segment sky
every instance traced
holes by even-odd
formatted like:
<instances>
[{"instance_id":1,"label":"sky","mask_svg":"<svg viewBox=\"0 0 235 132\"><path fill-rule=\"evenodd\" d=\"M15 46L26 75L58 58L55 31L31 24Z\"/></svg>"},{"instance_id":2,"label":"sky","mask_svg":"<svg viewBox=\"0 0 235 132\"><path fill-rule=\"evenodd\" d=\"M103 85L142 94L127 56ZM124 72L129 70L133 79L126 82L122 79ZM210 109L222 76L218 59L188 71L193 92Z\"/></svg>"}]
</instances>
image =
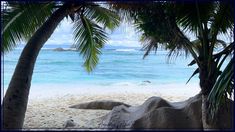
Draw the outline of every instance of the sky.
<instances>
[{"instance_id":1,"label":"sky","mask_svg":"<svg viewBox=\"0 0 235 132\"><path fill-rule=\"evenodd\" d=\"M122 22L119 27L114 30L113 32L108 34L108 41L106 45L116 46L135 47L141 47L141 43L139 42L140 34L136 32L133 26L132 25L125 22ZM70 20L64 19L56 29L52 35L46 43L46 45L61 45L59 44L68 45L72 45L74 41L73 40L73 25ZM218 38L228 42L232 41L227 37L223 35L218 36ZM186 36L188 36L189 37L191 41L196 39L197 38L188 32L186 32Z\"/></svg>"},{"instance_id":2,"label":"sky","mask_svg":"<svg viewBox=\"0 0 235 132\"><path fill-rule=\"evenodd\" d=\"M125 22L122 22L119 27L114 30L113 32L108 34L109 39L106 45L116 46L135 47L141 47L141 43L139 42L140 34L138 34L135 30L133 26ZM70 20L68 20L65 18L56 29L52 35L46 43L46 45L68 45L72 45L74 41L73 40L73 25ZM233 42L233 37L228 38L230 37L223 35L219 35L218 38L228 43L230 43L232 40ZM190 40L191 41L196 39L196 37L191 34L187 32L186 31L186 35ZM20 43L24 44L27 42L21 42ZM2 6L2 2L1 0L1 4Z\"/></svg>"},{"instance_id":3,"label":"sky","mask_svg":"<svg viewBox=\"0 0 235 132\"><path fill-rule=\"evenodd\" d=\"M108 40L107 45L116 46L135 47L141 47L141 45L139 41L140 34L139 33L138 35L133 26L127 23L123 22L124 23L121 23L119 27L115 29L111 34L111 31L108 35ZM46 43L46 45L56 45L54 44L72 45L74 41L73 36L73 25L70 20L69 22L67 19L64 19L56 29L52 35Z\"/></svg>"}]
</instances>

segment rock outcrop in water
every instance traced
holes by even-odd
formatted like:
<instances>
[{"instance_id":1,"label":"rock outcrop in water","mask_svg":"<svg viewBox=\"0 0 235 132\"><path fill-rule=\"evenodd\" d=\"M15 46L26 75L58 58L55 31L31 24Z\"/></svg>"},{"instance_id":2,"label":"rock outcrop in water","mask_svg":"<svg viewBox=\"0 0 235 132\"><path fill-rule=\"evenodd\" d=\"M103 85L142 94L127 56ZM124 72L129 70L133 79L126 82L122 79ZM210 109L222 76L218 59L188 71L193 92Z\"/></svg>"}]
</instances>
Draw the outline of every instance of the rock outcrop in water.
<instances>
[{"instance_id":1,"label":"rock outcrop in water","mask_svg":"<svg viewBox=\"0 0 235 132\"><path fill-rule=\"evenodd\" d=\"M150 83L152 82L148 80L146 80L142 82L146 83Z\"/></svg>"},{"instance_id":2,"label":"rock outcrop in water","mask_svg":"<svg viewBox=\"0 0 235 132\"><path fill-rule=\"evenodd\" d=\"M84 109L100 109L107 110L111 110L116 106L122 105L126 107L130 107L130 105L120 102L113 101L109 100L102 100L100 101L95 101L84 103L71 106L69 108Z\"/></svg>"},{"instance_id":3,"label":"rock outcrop in water","mask_svg":"<svg viewBox=\"0 0 235 132\"><path fill-rule=\"evenodd\" d=\"M159 97L152 97L139 106L127 107L123 105L115 107L109 114L105 116L100 127L110 129L121 129L119 128L126 129L202 129L201 112L201 95L196 96L191 98L183 102L179 102L171 103ZM233 124L233 109L228 112L224 112L226 111L221 112L222 117L219 117L220 123L218 127L221 128L230 128Z\"/></svg>"},{"instance_id":4,"label":"rock outcrop in water","mask_svg":"<svg viewBox=\"0 0 235 132\"><path fill-rule=\"evenodd\" d=\"M64 49L60 47L58 48L53 49L53 51L76 51L76 49L74 48Z\"/></svg>"},{"instance_id":5,"label":"rock outcrop in water","mask_svg":"<svg viewBox=\"0 0 235 132\"><path fill-rule=\"evenodd\" d=\"M53 49L53 51L66 51L66 50L60 47L58 48Z\"/></svg>"}]
</instances>

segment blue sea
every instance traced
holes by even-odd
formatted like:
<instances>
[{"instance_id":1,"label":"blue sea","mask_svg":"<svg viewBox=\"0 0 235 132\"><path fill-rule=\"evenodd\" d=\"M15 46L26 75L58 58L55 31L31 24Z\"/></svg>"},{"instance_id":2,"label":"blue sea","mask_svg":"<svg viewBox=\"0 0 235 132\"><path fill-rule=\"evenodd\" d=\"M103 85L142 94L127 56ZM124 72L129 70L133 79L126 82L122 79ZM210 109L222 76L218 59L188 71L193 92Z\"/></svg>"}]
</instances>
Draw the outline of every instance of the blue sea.
<instances>
[{"instance_id":1,"label":"blue sea","mask_svg":"<svg viewBox=\"0 0 235 132\"><path fill-rule=\"evenodd\" d=\"M159 50L155 53L152 53L143 60L144 51L142 51L137 47L115 47L109 46L102 49L102 54L100 55L100 59L99 63L95 69L90 73L86 72L85 68L83 66L84 59L80 56L79 52L73 51L53 51L53 49L60 47L69 49L70 45L45 45L40 52L39 56L38 56L33 75L32 82L33 85L54 84L81 84L108 85L125 82L136 84L137 83L149 81L152 84L172 84L181 83L185 84L196 68L196 66L186 66L191 62L192 58L190 56L186 58L185 55L180 55L176 58L172 58L168 61L168 51L163 50ZM21 46L8 53L4 54L4 62L3 66L4 88L7 88L13 73L19 57L22 51L23 46ZM198 75L194 76L189 83L199 83Z\"/></svg>"}]
</instances>

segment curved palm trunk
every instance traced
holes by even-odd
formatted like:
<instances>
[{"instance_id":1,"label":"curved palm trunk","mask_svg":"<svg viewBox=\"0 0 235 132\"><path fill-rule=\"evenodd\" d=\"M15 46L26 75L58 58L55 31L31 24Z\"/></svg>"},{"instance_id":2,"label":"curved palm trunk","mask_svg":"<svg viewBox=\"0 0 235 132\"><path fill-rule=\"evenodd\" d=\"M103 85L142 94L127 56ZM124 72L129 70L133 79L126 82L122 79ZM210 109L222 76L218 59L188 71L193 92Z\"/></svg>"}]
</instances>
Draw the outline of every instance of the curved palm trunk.
<instances>
[{"instance_id":1,"label":"curved palm trunk","mask_svg":"<svg viewBox=\"0 0 235 132\"><path fill-rule=\"evenodd\" d=\"M66 15L68 15L69 11L68 10L68 6L64 5L53 13L47 20L35 33L29 41L23 50L19 59L12 78L3 100L3 128L6 129L19 129L23 127L23 125L25 114L27 107L28 97L30 89L31 84L31 80L35 63L40 50L44 44L49 38L52 34L58 25Z\"/></svg>"}]
</instances>

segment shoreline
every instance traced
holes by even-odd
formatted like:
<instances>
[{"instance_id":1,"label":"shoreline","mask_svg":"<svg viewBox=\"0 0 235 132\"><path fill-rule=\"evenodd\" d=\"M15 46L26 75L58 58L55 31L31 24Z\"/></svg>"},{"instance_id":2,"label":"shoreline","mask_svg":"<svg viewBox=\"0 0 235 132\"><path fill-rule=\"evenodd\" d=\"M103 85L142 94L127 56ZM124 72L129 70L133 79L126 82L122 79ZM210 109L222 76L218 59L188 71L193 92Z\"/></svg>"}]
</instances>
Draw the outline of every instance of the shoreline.
<instances>
[{"instance_id":1,"label":"shoreline","mask_svg":"<svg viewBox=\"0 0 235 132\"><path fill-rule=\"evenodd\" d=\"M117 86L91 86L89 85L81 87L76 86L68 88L62 88L62 86L56 88L44 87L45 90L37 91L42 86L35 87L33 86L31 92L30 90L30 95L24 123L24 129L48 129L52 128L59 129L64 129L64 124L67 120L72 119L77 124L75 128L84 129L97 128L101 122L101 118L107 114L110 110L97 110L79 109L69 108L69 106L92 101L101 100L108 100L119 101L134 106L142 104L144 101L153 96L157 96L172 102L177 102L185 100L199 93L200 89L199 86L193 85L184 85L185 87L179 84L171 84L162 86L148 85L139 87L127 85Z\"/></svg>"},{"instance_id":2,"label":"shoreline","mask_svg":"<svg viewBox=\"0 0 235 132\"><path fill-rule=\"evenodd\" d=\"M153 93L165 95L175 95L186 96L188 97L194 95L194 93L200 91L200 89L199 84L195 83L189 84L180 83L164 84L157 84L159 85L146 83L144 84L138 84L126 82L123 82L111 85L107 85L85 84L52 84L32 85L30 90L29 99L37 99L50 98L67 95L74 95L78 96L89 95L112 94L125 93L127 94L137 93Z\"/></svg>"}]
</instances>

